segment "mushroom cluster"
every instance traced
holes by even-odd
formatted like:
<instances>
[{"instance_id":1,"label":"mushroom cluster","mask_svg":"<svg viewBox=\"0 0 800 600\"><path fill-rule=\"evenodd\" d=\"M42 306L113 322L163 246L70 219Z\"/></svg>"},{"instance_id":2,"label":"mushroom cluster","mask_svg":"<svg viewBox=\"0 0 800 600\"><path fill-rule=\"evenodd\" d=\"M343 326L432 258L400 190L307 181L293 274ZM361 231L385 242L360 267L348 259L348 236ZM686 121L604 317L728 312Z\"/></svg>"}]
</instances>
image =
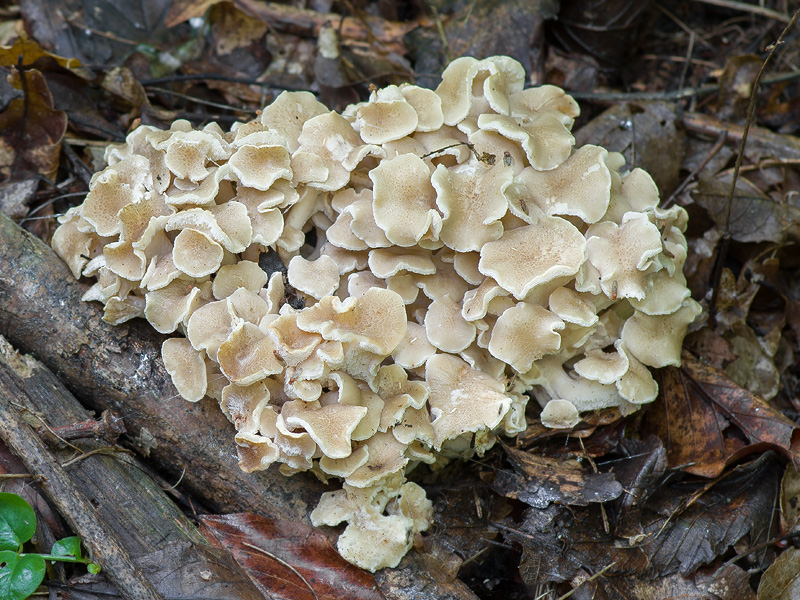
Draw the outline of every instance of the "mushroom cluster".
<instances>
[{"instance_id":1,"label":"mushroom cluster","mask_svg":"<svg viewBox=\"0 0 800 600\"><path fill-rule=\"evenodd\" d=\"M679 364L681 339L700 308L690 297L683 274L687 217L683 208L659 209L657 187L642 169L622 172L624 157L591 144L575 149L570 129L579 110L574 100L553 85L526 89L523 67L509 57L465 58L450 63L436 91L408 84L375 90L367 101L333 113L308 93L283 93L255 119L226 132L213 123L199 130L180 120L165 131L142 125L106 153L107 167L93 177L87 199L62 217L52 245L76 275L97 279L83 299L101 301L110 324L144 316L159 332L180 334L163 343L163 360L179 393L190 402L212 397L235 426L241 469L256 471L278 462L285 475L307 470L344 480L342 489L325 494L311 516L316 525L349 522L337 545L343 557L369 570L396 565L429 522L431 505L421 487L404 479L414 465L485 452L500 434L513 436L526 428L525 407L530 394L542 405L541 420L547 427L572 428L583 411L614 406L627 413L654 399L658 388L647 367Z\"/></svg>"}]
</instances>

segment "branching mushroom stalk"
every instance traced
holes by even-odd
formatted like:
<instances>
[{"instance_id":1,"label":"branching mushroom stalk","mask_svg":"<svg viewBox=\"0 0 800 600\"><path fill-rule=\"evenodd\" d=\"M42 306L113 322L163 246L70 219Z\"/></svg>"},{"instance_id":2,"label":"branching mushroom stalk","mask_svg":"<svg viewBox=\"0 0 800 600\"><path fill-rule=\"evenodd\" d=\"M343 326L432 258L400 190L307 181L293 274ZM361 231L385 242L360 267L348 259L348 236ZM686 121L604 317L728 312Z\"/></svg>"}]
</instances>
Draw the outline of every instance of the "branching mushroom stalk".
<instances>
[{"instance_id":1,"label":"branching mushroom stalk","mask_svg":"<svg viewBox=\"0 0 800 600\"><path fill-rule=\"evenodd\" d=\"M686 212L681 208L658 209L658 192L650 176L638 168L625 172L623 156L596 146L575 147L570 130L579 110L575 101L553 85L526 89L523 68L509 57L459 58L448 66L436 91L406 84L373 90L370 99L336 114L305 93L283 93L254 120L224 131L214 123L198 130L179 120L166 131L142 125L106 153L107 168L95 175L86 201L63 216L52 245L76 275L97 280L83 298L102 302L110 324L144 316L159 332L176 334L163 345L164 362L180 395L192 402L212 397L234 425L241 468L251 472L278 463L284 475L312 469L321 479L342 479L342 489L326 493L310 516L317 526L349 522L337 545L344 558L370 571L397 564L430 521L431 505L422 488L404 478L412 467L485 453L500 435L514 435L526 429L526 404L531 396L541 405L540 420L549 427L573 428L581 412L613 406L627 414L655 398L658 388L648 368L679 364L682 337L700 310L684 280ZM260 258L277 253L288 270L268 273L259 267ZM289 284L299 298L286 302Z\"/></svg>"}]
</instances>

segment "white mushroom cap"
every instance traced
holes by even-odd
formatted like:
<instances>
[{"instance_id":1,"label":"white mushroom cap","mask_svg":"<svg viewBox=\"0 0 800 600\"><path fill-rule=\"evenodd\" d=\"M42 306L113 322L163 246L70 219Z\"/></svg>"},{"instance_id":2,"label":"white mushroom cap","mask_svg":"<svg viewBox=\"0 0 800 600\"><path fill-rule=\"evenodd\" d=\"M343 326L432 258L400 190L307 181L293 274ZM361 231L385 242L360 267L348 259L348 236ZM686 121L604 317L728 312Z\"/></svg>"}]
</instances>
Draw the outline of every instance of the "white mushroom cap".
<instances>
[{"instance_id":1,"label":"white mushroom cap","mask_svg":"<svg viewBox=\"0 0 800 600\"><path fill-rule=\"evenodd\" d=\"M620 380L629 369L629 361L628 357L625 353L618 350L617 352L605 352L600 349L593 349L586 352L585 357L577 362L573 367L576 373L582 377L599 382L603 384L610 384ZM616 340L615 347L619 348L623 340Z\"/></svg>"},{"instance_id":2,"label":"white mushroom cap","mask_svg":"<svg viewBox=\"0 0 800 600\"><path fill-rule=\"evenodd\" d=\"M162 356L166 370L170 374L172 381L181 397L192 402L197 402L205 396L207 386L206 367L203 353L195 350L186 338L171 338L164 341L162 345Z\"/></svg>"},{"instance_id":3,"label":"white mushroom cap","mask_svg":"<svg viewBox=\"0 0 800 600\"><path fill-rule=\"evenodd\" d=\"M285 91L277 96L275 100L261 111L260 122L265 126L276 131L286 140L290 152L294 152L300 146L297 141L306 121L314 117L328 113L329 109L315 99L312 93L306 92L291 92Z\"/></svg>"},{"instance_id":4,"label":"white mushroom cap","mask_svg":"<svg viewBox=\"0 0 800 600\"><path fill-rule=\"evenodd\" d=\"M435 200L436 194L431 184L431 177L429 168L421 158L412 154L403 154L394 158L383 160L379 166L370 171L369 176L373 183L373 207L375 222L384 232L388 240L399 246L411 246L415 244L431 230L438 232L441 224L441 217L435 209Z\"/></svg>"},{"instance_id":5,"label":"white mushroom cap","mask_svg":"<svg viewBox=\"0 0 800 600\"><path fill-rule=\"evenodd\" d=\"M218 301L233 294L238 288L245 288L256 293L267 284L268 275L255 262L243 260L235 264L221 267L214 278L213 287L213 292L214 296Z\"/></svg>"},{"instance_id":6,"label":"white mushroom cap","mask_svg":"<svg viewBox=\"0 0 800 600\"><path fill-rule=\"evenodd\" d=\"M472 344L476 334L476 329L474 324L466 320L462 315L460 306L448 295L444 295L431 303L427 311L424 322L427 337L431 344L443 352L457 353L465 349Z\"/></svg>"},{"instance_id":7,"label":"white mushroom cap","mask_svg":"<svg viewBox=\"0 0 800 600\"><path fill-rule=\"evenodd\" d=\"M436 203L442 213L442 223L439 237L447 246L459 252L478 251L487 242L497 240L503 233L503 226L499 221L508 211L508 201L504 193L506 189L511 183L513 175L511 168L500 161L490 168L476 161L449 169L439 164L430 180L437 192Z\"/></svg>"},{"instance_id":8,"label":"white mushroom cap","mask_svg":"<svg viewBox=\"0 0 800 600\"><path fill-rule=\"evenodd\" d=\"M392 85L372 92L369 101L358 106L354 124L365 143L372 144L381 144L399 139L412 133L416 130L419 121L417 112L397 86Z\"/></svg>"},{"instance_id":9,"label":"white mushroom cap","mask_svg":"<svg viewBox=\"0 0 800 600\"><path fill-rule=\"evenodd\" d=\"M257 382L248 386L241 386L234 384L227 385L222 391L220 407L225 415L234 425L237 431L254 434L258 432L262 424L262 412L266 410L273 414L273 420L278 416L268 405L270 394L263 382Z\"/></svg>"},{"instance_id":10,"label":"white mushroom cap","mask_svg":"<svg viewBox=\"0 0 800 600\"><path fill-rule=\"evenodd\" d=\"M508 232L499 240L487 243L482 247L479 265L480 272L495 279L502 287L510 292L518 299L522 299L535 287L565 278L572 278L586 259L586 241L579 231L567 221L558 217L543 217L535 224L520 227Z\"/></svg>"},{"instance_id":11,"label":"white mushroom cap","mask_svg":"<svg viewBox=\"0 0 800 600\"><path fill-rule=\"evenodd\" d=\"M399 365L408 370L417 368L425 364L428 359L436 353L436 349L428 340L426 333L425 327L408 321L405 336L394 350L392 356L395 364Z\"/></svg>"},{"instance_id":12,"label":"white mushroom cap","mask_svg":"<svg viewBox=\"0 0 800 600\"><path fill-rule=\"evenodd\" d=\"M565 324L557 315L538 305L520 301L515 306L504 311L497 320L492 330L488 350L493 356L507 363L520 373L529 371L533 362L546 355L558 352L561 347L561 338L557 331L562 330Z\"/></svg>"},{"instance_id":13,"label":"white mushroom cap","mask_svg":"<svg viewBox=\"0 0 800 600\"><path fill-rule=\"evenodd\" d=\"M587 145L578 149L568 159L552 170L546 171L539 171L530 167L525 168L518 178L529 196L528 201L533 200L547 215L569 215L578 217L587 223L595 223L604 217L610 201L611 177L606 162L608 152L602 147Z\"/></svg>"},{"instance_id":14,"label":"white mushroom cap","mask_svg":"<svg viewBox=\"0 0 800 600\"><path fill-rule=\"evenodd\" d=\"M567 400L561 399L555 399L549 401L542 410L540 417L542 424L547 427L557 429L570 429L580 422L580 418L577 410L573 403Z\"/></svg>"},{"instance_id":15,"label":"white mushroom cap","mask_svg":"<svg viewBox=\"0 0 800 600\"><path fill-rule=\"evenodd\" d=\"M326 296L315 305L302 311L297 318L297 326L308 332L320 333L324 339L345 342L353 342L365 350L386 356L390 354L403 338L406 326L405 306L399 295L388 290L374 288L369 290L361 298L349 298L343 302L334 296Z\"/></svg>"},{"instance_id":16,"label":"white mushroom cap","mask_svg":"<svg viewBox=\"0 0 800 600\"><path fill-rule=\"evenodd\" d=\"M163 288L145 293L146 303L144 311L145 316L155 329L161 333L172 333L183 323L188 321L192 314L210 299L211 283L199 284L193 281L181 280L176 280Z\"/></svg>"},{"instance_id":17,"label":"white mushroom cap","mask_svg":"<svg viewBox=\"0 0 800 600\"><path fill-rule=\"evenodd\" d=\"M566 322L572 323L584 327L590 327L598 321L596 306L584 296L573 290L565 287L560 287L552 292L548 302L550 310Z\"/></svg>"},{"instance_id":18,"label":"white mushroom cap","mask_svg":"<svg viewBox=\"0 0 800 600\"><path fill-rule=\"evenodd\" d=\"M617 297L643 299L646 293L646 272L656 270L659 266L657 257L662 251L661 234L645 214L628 212L624 215L621 226L607 220L592 226L586 232L586 247L588 260L597 270L600 276L600 284L604 293L613 299Z\"/></svg>"},{"instance_id":19,"label":"white mushroom cap","mask_svg":"<svg viewBox=\"0 0 800 600\"><path fill-rule=\"evenodd\" d=\"M289 263L287 275L288 281L294 288L307 294L318 300L334 293L339 286L339 267L330 256L322 255L311 262L300 256L293 257Z\"/></svg>"},{"instance_id":20,"label":"white mushroom cap","mask_svg":"<svg viewBox=\"0 0 800 600\"><path fill-rule=\"evenodd\" d=\"M235 328L224 342L218 348L217 357L221 370L230 381L239 385L248 385L273 374L281 373L284 367L275 356L276 349L270 337L263 333L258 326L248 322L243 322Z\"/></svg>"},{"instance_id":21,"label":"white mushroom cap","mask_svg":"<svg viewBox=\"0 0 800 600\"><path fill-rule=\"evenodd\" d=\"M366 407L343 404L334 404L313 408L303 401L290 401L283 405L281 416L288 427L299 427L306 431L317 444L324 455L333 458L345 458L351 455L351 436L356 427L367 412Z\"/></svg>"},{"instance_id":22,"label":"white mushroom cap","mask_svg":"<svg viewBox=\"0 0 800 600\"><path fill-rule=\"evenodd\" d=\"M681 362L681 346L688 327L702 311L700 305L691 298L687 298L679 309L670 315L648 315L639 311L635 311L633 316L628 319L622 329L621 338L630 354L646 365L654 367L662 367L670 365L679 366Z\"/></svg>"},{"instance_id":23,"label":"white mushroom cap","mask_svg":"<svg viewBox=\"0 0 800 600\"><path fill-rule=\"evenodd\" d=\"M472 368L460 358L445 354L436 354L427 361L425 372L430 391L429 401L434 435L434 447L440 449L444 442L466 433L494 429L500 422L510 407L511 401L504 393L504 383Z\"/></svg>"}]
</instances>

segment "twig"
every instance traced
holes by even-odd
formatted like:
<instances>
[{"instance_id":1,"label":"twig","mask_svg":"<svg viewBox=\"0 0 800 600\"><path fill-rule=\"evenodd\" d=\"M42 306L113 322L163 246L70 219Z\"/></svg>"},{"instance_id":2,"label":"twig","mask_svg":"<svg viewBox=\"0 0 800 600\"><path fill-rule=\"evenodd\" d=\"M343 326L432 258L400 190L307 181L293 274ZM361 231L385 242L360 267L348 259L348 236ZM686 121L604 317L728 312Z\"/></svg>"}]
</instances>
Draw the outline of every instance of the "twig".
<instances>
[{"instance_id":1,"label":"twig","mask_svg":"<svg viewBox=\"0 0 800 600\"><path fill-rule=\"evenodd\" d=\"M678 100L717 92L720 88L719 83L702 86L678 90L659 92L599 92L601 93L569 91L567 92L577 100L583 100L593 102L616 102L662 100ZM800 71L764 78L763 84L767 85L800 79Z\"/></svg>"},{"instance_id":2,"label":"twig","mask_svg":"<svg viewBox=\"0 0 800 600\"><path fill-rule=\"evenodd\" d=\"M754 81L752 86L746 120L730 186L726 209L724 231L721 241L711 283L712 287L712 294L709 304L709 322L714 326L716 313L716 306L724 263L731 238L730 229L730 223L733 199L740 169L743 160L749 129L755 115L758 89L764 72L768 63L778 46L782 44L785 36L800 15L800 9L797 9L788 23L775 42L767 47L768 53Z\"/></svg>"},{"instance_id":3,"label":"twig","mask_svg":"<svg viewBox=\"0 0 800 600\"><path fill-rule=\"evenodd\" d=\"M311 592L316 600L320 600L316 592L304 576L293 566L279 557L271 553L264 549L244 541L243 540L242 545L262 553L272 559L291 570L294 574L298 576Z\"/></svg>"},{"instance_id":4,"label":"twig","mask_svg":"<svg viewBox=\"0 0 800 600\"><path fill-rule=\"evenodd\" d=\"M590 582L602 576L606 572L615 566L617 562L612 562L590 577L585 580L581 581L581 583L565 594L559 597L557 600L565 600L575 593L576 590L580 588L584 584Z\"/></svg>"},{"instance_id":5,"label":"twig","mask_svg":"<svg viewBox=\"0 0 800 600\"><path fill-rule=\"evenodd\" d=\"M667 208L672 205L677 197L696 177L705 167L710 161L723 147L727 139L727 131L722 131L719 135L716 141L706 156L701 162L681 183L670 196L661 204L662 208Z\"/></svg>"},{"instance_id":6,"label":"twig","mask_svg":"<svg viewBox=\"0 0 800 600\"><path fill-rule=\"evenodd\" d=\"M146 87L169 83L193 81L215 80L257 86L265 88L278 89L293 89L286 87L278 88L272 83L253 79L241 78L217 74L178 74L157 78L140 80L141 84ZM298 87L296 91L302 90Z\"/></svg>"},{"instance_id":7,"label":"twig","mask_svg":"<svg viewBox=\"0 0 800 600\"><path fill-rule=\"evenodd\" d=\"M785 23L790 23L794 20L784 14L777 11L754 4L730 0L695 0L693 1L740 11L755 14L766 17Z\"/></svg>"},{"instance_id":8,"label":"twig","mask_svg":"<svg viewBox=\"0 0 800 600\"><path fill-rule=\"evenodd\" d=\"M246 108L210 101L186 94L158 87L148 86L151 92L161 93L190 101L195 103L213 107L216 108L243 113L251 114L254 110Z\"/></svg>"}]
</instances>

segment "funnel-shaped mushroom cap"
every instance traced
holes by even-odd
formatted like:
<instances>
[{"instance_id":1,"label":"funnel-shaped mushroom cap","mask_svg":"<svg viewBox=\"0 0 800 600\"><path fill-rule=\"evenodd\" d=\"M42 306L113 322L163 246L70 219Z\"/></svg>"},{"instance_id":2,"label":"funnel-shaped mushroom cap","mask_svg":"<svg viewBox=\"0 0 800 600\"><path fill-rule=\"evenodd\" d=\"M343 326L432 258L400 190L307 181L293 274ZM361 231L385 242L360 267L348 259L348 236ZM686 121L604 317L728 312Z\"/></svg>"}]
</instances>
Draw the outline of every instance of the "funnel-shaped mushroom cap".
<instances>
[{"instance_id":1,"label":"funnel-shaped mushroom cap","mask_svg":"<svg viewBox=\"0 0 800 600\"><path fill-rule=\"evenodd\" d=\"M700 305L691 298L687 298L679 309L670 315L650 315L637 311L624 324L621 337L629 353L646 365L654 367L662 367L670 365L679 366L681 362L681 346L688 327L702 311Z\"/></svg>"},{"instance_id":2,"label":"funnel-shaped mushroom cap","mask_svg":"<svg viewBox=\"0 0 800 600\"><path fill-rule=\"evenodd\" d=\"M546 355L558 352L561 347L561 338L557 331L562 330L565 324L558 316L539 305L520 301L515 306L504 311L497 320L492 331L488 349L493 356L509 364L520 373L530 370L532 363Z\"/></svg>"},{"instance_id":3,"label":"funnel-shaped mushroom cap","mask_svg":"<svg viewBox=\"0 0 800 600\"><path fill-rule=\"evenodd\" d=\"M548 171L538 171L530 167L524 169L518 178L529 195L528 201L533 200L547 215L569 215L578 217L587 223L594 223L602 219L609 205L611 186L611 176L605 161L608 155L607 151L601 147L588 145L580 148L558 167Z\"/></svg>"},{"instance_id":4,"label":"funnel-shaped mushroom cap","mask_svg":"<svg viewBox=\"0 0 800 600\"><path fill-rule=\"evenodd\" d=\"M522 299L534 288L565 277L569 278L575 275L586 258L586 242L583 236L572 224L562 218L544 216L539 218L537 223L517 228L505 233L501 239L485 244L482 249L479 265L480 272L491 277L518 299Z\"/></svg>"},{"instance_id":5,"label":"funnel-shaped mushroom cap","mask_svg":"<svg viewBox=\"0 0 800 600\"><path fill-rule=\"evenodd\" d=\"M430 169L422 159L412 154L401 154L394 158L384 160L368 174L373 182L373 209L376 224L384 231L388 240L399 246L412 246L433 228L437 233L441 223L441 217L435 209L435 200L436 194L431 184Z\"/></svg>"},{"instance_id":6,"label":"funnel-shaped mushroom cap","mask_svg":"<svg viewBox=\"0 0 800 600\"><path fill-rule=\"evenodd\" d=\"M504 193L506 189L511 183L513 175L511 168L500 161L490 168L476 161L449 169L439 165L430 180L437 191L436 203L443 215L440 239L449 247L459 252L480 250L484 243L496 240L503 234L503 227L500 220L508 211L508 201Z\"/></svg>"},{"instance_id":7,"label":"funnel-shaped mushroom cap","mask_svg":"<svg viewBox=\"0 0 800 600\"><path fill-rule=\"evenodd\" d=\"M512 401L504 393L505 386L502 382L472 368L460 358L445 354L436 354L427 361L425 370L427 383L430 389L429 401L434 435L434 447L440 449L443 442L457 437L466 432L475 432L494 429L500 422L510 407Z\"/></svg>"},{"instance_id":8,"label":"funnel-shaped mushroom cap","mask_svg":"<svg viewBox=\"0 0 800 600\"><path fill-rule=\"evenodd\" d=\"M297 326L305 331L319 333L324 339L345 342L352 342L364 349L387 357L404 337L406 326L405 306L400 296L394 292L378 288L372 288L359 298L349 298L343 302L335 296L327 296L314 306L303 311L297 316Z\"/></svg>"},{"instance_id":9,"label":"funnel-shaped mushroom cap","mask_svg":"<svg viewBox=\"0 0 800 600\"><path fill-rule=\"evenodd\" d=\"M166 370L170 374L172 381L181 397L192 402L197 402L205 396L207 384L204 353L196 351L186 338L170 338L162 343L162 356Z\"/></svg>"}]
</instances>

